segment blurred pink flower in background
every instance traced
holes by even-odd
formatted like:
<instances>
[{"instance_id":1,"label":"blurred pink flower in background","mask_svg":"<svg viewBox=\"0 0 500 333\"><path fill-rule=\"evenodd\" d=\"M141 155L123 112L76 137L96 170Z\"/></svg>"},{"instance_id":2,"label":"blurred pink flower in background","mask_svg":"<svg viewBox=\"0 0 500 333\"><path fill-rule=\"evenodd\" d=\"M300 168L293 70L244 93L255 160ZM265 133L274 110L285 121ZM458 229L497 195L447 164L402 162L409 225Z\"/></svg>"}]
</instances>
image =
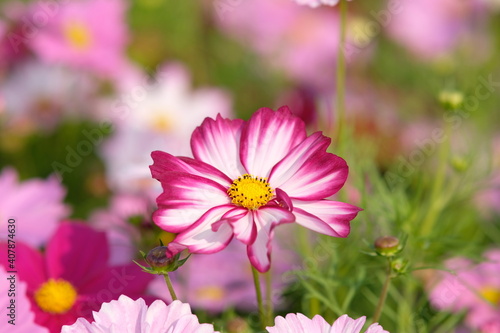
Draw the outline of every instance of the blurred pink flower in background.
<instances>
[{"instance_id":1,"label":"blurred pink flower in background","mask_svg":"<svg viewBox=\"0 0 500 333\"><path fill-rule=\"evenodd\" d=\"M234 240L222 251L209 255L193 254L181 268L171 274L172 279L177 296L182 300L188 303L195 309L202 309L212 313L219 313L230 308L235 308L241 310L252 311L257 309L254 285L251 268L246 257L245 246L240 242ZM271 268L273 280L273 303L275 307L281 308L283 304L281 297L286 284L282 278L283 274L291 269L294 263L298 261L298 256L292 251L286 249L275 241L273 245L273 253L275 258L279 258ZM150 286L150 292L157 297L170 301L168 290L162 277L158 277ZM293 234L287 234L288 237L293 237Z\"/></svg>"},{"instance_id":2,"label":"blurred pink flower in background","mask_svg":"<svg viewBox=\"0 0 500 333\"><path fill-rule=\"evenodd\" d=\"M26 4L18 1L10 1L5 3L0 4L0 17L5 17L4 21L0 21L0 80L2 75L2 71L8 71L19 62L27 58L29 54L27 46L22 31L24 22L21 20L25 17L27 10Z\"/></svg>"},{"instance_id":3,"label":"blurred pink flower in background","mask_svg":"<svg viewBox=\"0 0 500 333\"><path fill-rule=\"evenodd\" d=\"M178 155L191 156L189 141L192 131L207 117L214 117L218 114L228 117L232 115L230 97L222 90L215 88L204 88L192 89L190 81L190 77L185 67L179 64L172 64L160 67L152 84L143 78L136 76L127 80L120 95L114 101L106 101L102 107L103 117L108 113L118 110L122 112L115 122L115 131L112 135L103 145L102 156L106 163L108 181L113 189L124 192L142 193L156 197L161 191L159 184L151 178L149 170L143 166L151 164L150 152L158 149L167 150Z\"/></svg>"},{"instance_id":4,"label":"blurred pink flower in background","mask_svg":"<svg viewBox=\"0 0 500 333\"><path fill-rule=\"evenodd\" d=\"M96 93L95 83L89 76L82 72L78 72L56 65L47 65L35 60L31 60L19 64L9 73L4 82L0 84L0 94L4 99L5 116L6 126L11 127L23 128L28 131L39 129L44 130L54 129L61 121L71 119L80 119L89 117L93 106L91 102Z\"/></svg>"},{"instance_id":5,"label":"blurred pink flower in background","mask_svg":"<svg viewBox=\"0 0 500 333\"><path fill-rule=\"evenodd\" d=\"M315 316L311 319L300 313L295 314L287 314L285 318L281 316L275 317L275 326L266 328L269 333L360 333L366 321L366 317L361 317L355 320L351 318L347 315L343 315L336 320L332 325L328 324L324 318L319 315ZM374 323L368 327L365 333L389 333L378 324Z\"/></svg>"},{"instance_id":6,"label":"blurred pink flower in background","mask_svg":"<svg viewBox=\"0 0 500 333\"><path fill-rule=\"evenodd\" d=\"M295 222L309 229L334 237L347 237L350 231L350 221L355 218L361 209L347 203L325 200L340 190L347 179L348 167L343 159L326 151L332 140L317 132L307 137L304 122L292 114L286 106L274 111L267 108L261 108L253 114L249 121L225 119L217 115L216 120L208 118L193 132L191 142L194 158L179 157L160 151L154 151L152 155L154 163L151 167L152 176L161 182L164 191L157 199L158 209L153 215L154 222L164 230L178 234L173 242L186 247L193 253L215 253L225 248L234 237L246 245L248 257L253 266L262 273L270 268L271 243L276 225Z\"/></svg>"},{"instance_id":7,"label":"blurred pink flower in background","mask_svg":"<svg viewBox=\"0 0 500 333\"><path fill-rule=\"evenodd\" d=\"M196 315L192 314L190 305L177 300L167 305L162 300L156 300L148 307L143 299L134 300L122 294L118 299L108 303L104 303L99 311L93 313L94 322L90 322L82 318L78 319L72 326L64 326L61 333L82 333L86 332L91 333L113 332L134 333L141 332L150 333L219 333L214 331L213 325L209 324L200 324Z\"/></svg>"},{"instance_id":8,"label":"blurred pink flower in background","mask_svg":"<svg viewBox=\"0 0 500 333\"><path fill-rule=\"evenodd\" d=\"M18 280L16 274L7 273L7 271L12 271L12 269L6 269L0 265L0 289L2 292L0 295L0 319L0 332L19 333L48 333L47 329L34 323L34 314L31 310L31 303L27 296L27 286L25 282ZM13 299L15 303L11 303ZM11 320L13 324L9 323Z\"/></svg>"},{"instance_id":9,"label":"blurred pink flower in background","mask_svg":"<svg viewBox=\"0 0 500 333\"><path fill-rule=\"evenodd\" d=\"M485 15L479 0L468 1L454 0L416 0L404 2L398 12L392 15L387 25L387 29L389 36L402 45L417 56L423 59L434 59L445 56L452 52L459 43L469 36L476 26L484 21ZM478 40L483 37L480 33L472 39Z\"/></svg>"},{"instance_id":10,"label":"blurred pink flower in background","mask_svg":"<svg viewBox=\"0 0 500 333\"><path fill-rule=\"evenodd\" d=\"M151 214L155 205L154 201L144 196L127 194L116 194L111 200L109 208L95 211L89 219L90 224L94 227L99 230L105 231L110 247L110 264L115 265L129 263L134 259L139 252L137 246L141 237L139 229L142 225L133 225L130 220L137 219L140 224L146 223L147 224L151 223Z\"/></svg>"},{"instance_id":11,"label":"blurred pink flower in background","mask_svg":"<svg viewBox=\"0 0 500 333\"><path fill-rule=\"evenodd\" d=\"M125 50L128 37L126 17L127 2L122 0L75 0L73 1L66 1L57 5L53 11L49 11L48 23L39 30L37 34L30 39L30 46L39 57L49 63L55 63L67 65L82 70L88 70L101 77L108 78L118 78L121 70L127 65ZM42 10L43 2L37 2L32 5L31 10L34 15Z\"/></svg>"},{"instance_id":12,"label":"blurred pink flower in background","mask_svg":"<svg viewBox=\"0 0 500 333\"><path fill-rule=\"evenodd\" d=\"M8 219L12 218L16 220L16 239L35 247L43 246L48 240L56 229L60 220L66 217L70 212L69 208L63 203L66 191L57 178L53 176L46 180L39 179L37 178L19 182L17 172L12 168L4 168L0 174L0 222L0 241L7 239L7 227Z\"/></svg>"},{"instance_id":13,"label":"blurred pink flower in background","mask_svg":"<svg viewBox=\"0 0 500 333\"><path fill-rule=\"evenodd\" d=\"M62 223L53 235L43 254L21 242L16 242L16 248L17 260L15 264L19 281L27 282L28 295L31 301L36 323L48 328L51 333L60 332L62 325L74 323L78 317L90 318L92 310L98 310L102 302L109 301L123 294L133 297L138 297L142 296L153 276L141 272L140 268L134 263L121 266L109 266L108 261L109 253L108 244L104 233L96 231L84 224L74 223ZM5 267L9 267L7 256L2 256L0 262ZM0 243L1 252L7 253L7 243Z\"/></svg>"},{"instance_id":14,"label":"blurred pink flower in background","mask_svg":"<svg viewBox=\"0 0 500 333\"><path fill-rule=\"evenodd\" d=\"M430 296L431 303L438 309L456 312L466 311L466 323L472 328L478 329L482 332L492 333L491 327L498 327L500 315L500 250L495 249L485 252L483 262L476 264L464 258L456 258L451 260L446 263L446 267L456 272L456 274L446 273L441 273L441 279L432 290Z\"/></svg>"},{"instance_id":15,"label":"blurred pink flower in background","mask_svg":"<svg viewBox=\"0 0 500 333\"><path fill-rule=\"evenodd\" d=\"M311 7L315 8L322 5L334 6L340 1L338 0L293 0L297 3L301 5L307 5Z\"/></svg>"},{"instance_id":16,"label":"blurred pink flower in background","mask_svg":"<svg viewBox=\"0 0 500 333\"><path fill-rule=\"evenodd\" d=\"M245 0L239 2L237 6L232 7L227 13L214 15L217 23L223 31L245 46L249 45L255 52L264 57L266 62L272 67L279 70L285 75L301 84L320 89L332 88L335 77L335 71L339 40L339 17L337 13L328 8L313 9L299 5L289 0Z\"/></svg>"}]
</instances>

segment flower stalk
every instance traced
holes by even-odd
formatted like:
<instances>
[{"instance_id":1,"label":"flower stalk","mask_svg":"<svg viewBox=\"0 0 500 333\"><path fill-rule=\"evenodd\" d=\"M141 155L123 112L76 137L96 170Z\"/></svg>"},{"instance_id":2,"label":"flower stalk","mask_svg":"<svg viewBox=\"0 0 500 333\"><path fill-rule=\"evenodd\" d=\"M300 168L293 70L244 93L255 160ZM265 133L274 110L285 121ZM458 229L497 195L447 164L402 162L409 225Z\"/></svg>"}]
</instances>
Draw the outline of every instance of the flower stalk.
<instances>
[{"instance_id":1,"label":"flower stalk","mask_svg":"<svg viewBox=\"0 0 500 333\"><path fill-rule=\"evenodd\" d=\"M170 294L172 299L172 301L178 300L168 273L169 272L165 272L163 275L168 288Z\"/></svg>"},{"instance_id":2,"label":"flower stalk","mask_svg":"<svg viewBox=\"0 0 500 333\"><path fill-rule=\"evenodd\" d=\"M393 277L392 272L392 265L391 260L389 257L387 260L388 263L386 276L385 280L379 299L378 303L376 307L375 312L373 316L373 322L378 322L379 319L383 309L388 292L390 284L391 281Z\"/></svg>"},{"instance_id":3,"label":"flower stalk","mask_svg":"<svg viewBox=\"0 0 500 333\"><path fill-rule=\"evenodd\" d=\"M258 305L259 317L261 323L261 327L264 329L266 327L267 319L266 311L264 307L262 296L261 286L260 284L259 273L252 265L252 272L254 284L256 292L256 296Z\"/></svg>"}]
</instances>

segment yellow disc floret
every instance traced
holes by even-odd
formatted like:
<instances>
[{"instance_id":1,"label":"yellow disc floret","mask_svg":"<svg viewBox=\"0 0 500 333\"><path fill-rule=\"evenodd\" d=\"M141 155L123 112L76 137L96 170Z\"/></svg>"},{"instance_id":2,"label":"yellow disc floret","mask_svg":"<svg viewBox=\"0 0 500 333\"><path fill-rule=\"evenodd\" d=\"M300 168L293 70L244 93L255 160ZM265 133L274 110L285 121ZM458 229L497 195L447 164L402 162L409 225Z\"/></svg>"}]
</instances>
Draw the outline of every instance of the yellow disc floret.
<instances>
[{"instance_id":1,"label":"yellow disc floret","mask_svg":"<svg viewBox=\"0 0 500 333\"><path fill-rule=\"evenodd\" d=\"M273 191L266 178L252 176L248 174L244 174L233 181L227 192L232 199L232 203L250 209L254 210L268 203L271 199L273 195Z\"/></svg>"},{"instance_id":2,"label":"yellow disc floret","mask_svg":"<svg viewBox=\"0 0 500 333\"><path fill-rule=\"evenodd\" d=\"M49 279L35 292L34 297L37 304L43 311L54 314L62 314L71 309L75 302L77 297L77 293L74 287L69 282L62 279Z\"/></svg>"},{"instance_id":3,"label":"yellow disc floret","mask_svg":"<svg viewBox=\"0 0 500 333\"><path fill-rule=\"evenodd\" d=\"M500 305L500 289L491 287L486 287L481 289L480 293L483 298L492 304L496 306L496 305Z\"/></svg>"},{"instance_id":4,"label":"yellow disc floret","mask_svg":"<svg viewBox=\"0 0 500 333\"><path fill-rule=\"evenodd\" d=\"M78 50L85 50L89 48L91 44L91 34L88 28L83 24L76 22L70 22L65 26L64 30L64 34L67 40L72 47Z\"/></svg>"}]
</instances>

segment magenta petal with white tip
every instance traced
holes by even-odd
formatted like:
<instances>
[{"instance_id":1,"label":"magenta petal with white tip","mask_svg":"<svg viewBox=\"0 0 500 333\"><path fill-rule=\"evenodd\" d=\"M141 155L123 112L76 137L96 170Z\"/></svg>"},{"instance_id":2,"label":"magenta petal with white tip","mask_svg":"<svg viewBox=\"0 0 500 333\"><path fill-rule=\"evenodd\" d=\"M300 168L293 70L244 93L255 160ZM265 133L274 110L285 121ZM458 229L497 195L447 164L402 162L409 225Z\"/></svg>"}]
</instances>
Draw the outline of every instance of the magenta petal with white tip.
<instances>
[{"instance_id":1,"label":"magenta petal with white tip","mask_svg":"<svg viewBox=\"0 0 500 333\"><path fill-rule=\"evenodd\" d=\"M292 213L285 209L277 207L265 207L253 212L255 224L257 229L257 235L254 243L247 247L247 252L251 263L259 272L265 272L269 270L270 266L271 246L271 242L273 234L273 230L275 226L284 223L289 223L293 222L295 218Z\"/></svg>"},{"instance_id":2,"label":"magenta petal with white tip","mask_svg":"<svg viewBox=\"0 0 500 333\"><path fill-rule=\"evenodd\" d=\"M307 228L320 233L336 237L347 237L350 231L350 221L355 218L358 213L361 209L355 206L346 203L326 200L310 201L305 201L293 200L294 208L294 213L297 223Z\"/></svg>"},{"instance_id":3,"label":"magenta petal with white tip","mask_svg":"<svg viewBox=\"0 0 500 333\"><path fill-rule=\"evenodd\" d=\"M287 155L291 149L292 149L306 138L305 125L302 120L292 115L288 108L280 108L277 112L267 108L261 108L252 117L243 127L241 137L240 158L248 173L254 175L262 177L268 177L270 172L274 165Z\"/></svg>"},{"instance_id":4,"label":"magenta petal with white tip","mask_svg":"<svg viewBox=\"0 0 500 333\"><path fill-rule=\"evenodd\" d=\"M197 127L192 135L191 142L192 151L195 158L219 169L232 179L236 178L246 172L239 160L239 144L242 125L243 121L238 119L234 120L224 119L219 114L215 120L208 118L205 119L201 126Z\"/></svg>"}]
</instances>

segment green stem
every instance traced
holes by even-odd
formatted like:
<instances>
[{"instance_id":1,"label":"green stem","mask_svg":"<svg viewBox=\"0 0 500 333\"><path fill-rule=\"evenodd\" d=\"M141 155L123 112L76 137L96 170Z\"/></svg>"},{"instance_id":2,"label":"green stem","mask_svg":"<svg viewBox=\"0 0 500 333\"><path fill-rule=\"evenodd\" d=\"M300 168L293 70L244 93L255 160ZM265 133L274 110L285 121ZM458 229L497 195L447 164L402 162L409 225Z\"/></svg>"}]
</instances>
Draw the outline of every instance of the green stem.
<instances>
[{"instance_id":1,"label":"green stem","mask_svg":"<svg viewBox=\"0 0 500 333\"><path fill-rule=\"evenodd\" d=\"M345 88L346 74L345 61L346 63L345 54L346 24L347 18L347 0L340 0L340 37L339 48L337 58L337 78L336 76L337 85L336 90L337 88L336 110L337 117L337 142L342 142L342 137L345 124Z\"/></svg>"},{"instance_id":2,"label":"green stem","mask_svg":"<svg viewBox=\"0 0 500 333\"><path fill-rule=\"evenodd\" d=\"M259 316L262 328L265 329L267 320L266 319L266 312L263 305L262 296L261 286L260 284L259 273L252 265L252 272L256 294L258 306Z\"/></svg>"},{"instance_id":3,"label":"green stem","mask_svg":"<svg viewBox=\"0 0 500 333\"><path fill-rule=\"evenodd\" d=\"M373 318L373 322L378 322L379 319L387 296L390 284L392 277L392 272L391 263L389 259L388 262L388 266L386 278L382 289L376 309Z\"/></svg>"},{"instance_id":4,"label":"green stem","mask_svg":"<svg viewBox=\"0 0 500 333\"><path fill-rule=\"evenodd\" d=\"M443 201L440 197L440 193L443 188L446 176L446 172L450 151L451 122L446 122L445 127L445 141L441 144L439 152L439 162L430 196L430 208L428 209L421 225L421 236L427 236L432 232L435 222L443 206Z\"/></svg>"},{"instance_id":5,"label":"green stem","mask_svg":"<svg viewBox=\"0 0 500 333\"><path fill-rule=\"evenodd\" d=\"M168 273L164 273L163 275L169 291L173 301L178 299L173 288L171 281L169 277Z\"/></svg>"},{"instance_id":6,"label":"green stem","mask_svg":"<svg viewBox=\"0 0 500 333\"><path fill-rule=\"evenodd\" d=\"M273 305L272 294L272 277L271 270L270 270L265 274L266 282L266 308L267 320L267 324L272 325L274 317Z\"/></svg>"}]
</instances>

